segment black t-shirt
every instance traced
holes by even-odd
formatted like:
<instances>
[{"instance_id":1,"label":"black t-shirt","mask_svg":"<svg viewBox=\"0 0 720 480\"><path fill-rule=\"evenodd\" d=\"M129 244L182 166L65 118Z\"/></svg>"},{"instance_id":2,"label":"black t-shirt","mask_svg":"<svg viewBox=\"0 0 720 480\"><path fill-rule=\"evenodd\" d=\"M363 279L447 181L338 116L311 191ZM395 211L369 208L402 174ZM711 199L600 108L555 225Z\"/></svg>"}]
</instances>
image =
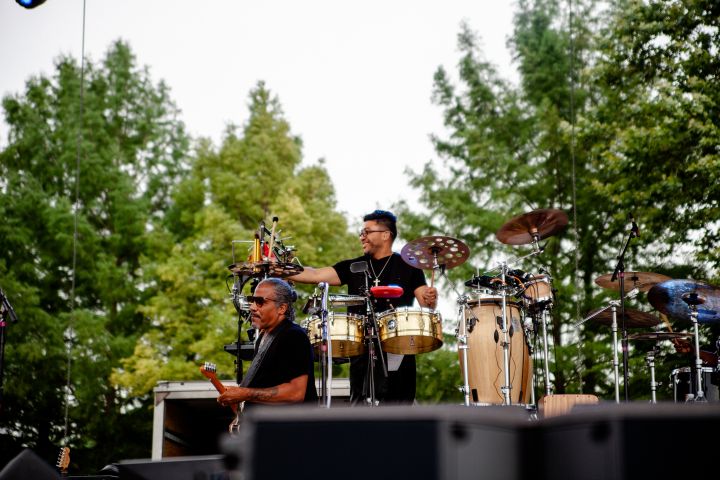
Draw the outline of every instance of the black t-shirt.
<instances>
[{"instance_id":1,"label":"black t-shirt","mask_svg":"<svg viewBox=\"0 0 720 480\"><path fill-rule=\"evenodd\" d=\"M378 276L380 286L395 285L403 287L403 294L400 298L388 299L373 299L375 312L381 313L395 307L412 306L415 299L414 293L417 288L427 284L423 271L407 264L398 253L392 253L390 257L385 257L378 260L373 259L368 255L338 262L333 267L337 273L342 285L348 285L348 294L353 295L362 294L366 288L366 279L369 287L375 286L375 280ZM350 264L361 261L368 262L368 270L364 273L351 273ZM347 311L358 314L365 314L365 307L351 307Z\"/></svg>"},{"instance_id":2,"label":"black t-shirt","mask_svg":"<svg viewBox=\"0 0 720 480\"><path fill-rule=\"evenodd\" d=\"M248 386L252 388L268 388L289 382L293 379L307 373L308 379L304 402L317 401L318 397L315 387L313 353L307 334L299 325L286 321L286 326L280 330L267 351L260 368ZM259 346L262 339L262 334L255 345Z\"/></svg>"}]
</instances>

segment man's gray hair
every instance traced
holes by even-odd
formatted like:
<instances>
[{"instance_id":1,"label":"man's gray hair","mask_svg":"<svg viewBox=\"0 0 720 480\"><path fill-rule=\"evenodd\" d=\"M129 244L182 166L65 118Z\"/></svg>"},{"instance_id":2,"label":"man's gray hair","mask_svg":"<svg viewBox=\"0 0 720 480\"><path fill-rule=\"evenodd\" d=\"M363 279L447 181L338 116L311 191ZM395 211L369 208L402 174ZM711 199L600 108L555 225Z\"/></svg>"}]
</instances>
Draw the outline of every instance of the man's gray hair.
<instances>
[{"instance_id":1,"label":"man's gray hair","mask_svg":"<svg viewBox=\"0 0 720 480\"><path fill-rule=\"evenodd\" d=\"M270 284L274 291L275 300L277 304L286 304L288 307L285 315L285 319L291 322L295 322L295 314L294 303L298 298L296 292L289 283L279 278L275 278L271 277L263 280L258 284Z\"/></svg>"}]
</instances>

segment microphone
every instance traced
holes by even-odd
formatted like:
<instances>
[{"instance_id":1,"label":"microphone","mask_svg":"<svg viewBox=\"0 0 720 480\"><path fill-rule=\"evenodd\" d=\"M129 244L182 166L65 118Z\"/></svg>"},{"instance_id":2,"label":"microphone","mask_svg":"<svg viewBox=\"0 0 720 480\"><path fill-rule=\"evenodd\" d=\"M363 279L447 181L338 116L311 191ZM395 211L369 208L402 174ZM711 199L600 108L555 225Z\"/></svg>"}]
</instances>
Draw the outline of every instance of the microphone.
<instances>
[{"instance_id":1,"label":"microphone","mask_svg":"<svg viewBox=\"0 0 720 480\"><path fill-rule=\"evenodd\" d=\"M10 318L13 323L17 323L17 317L13 308L1 288L0 289L0 314L7 312Z\"/></svg>"},{"instance_id":2,"label":"microphone","mask_svg":"<svg viewBox=\"0 0 720 480\"><path fill-rule=\"evenodd\" d=\"M629 215L629 219L631 223L631 230L634 234L635 237L639 237L639 229L634 217L634 216L631 212Z\"/></svg>"}]
</instances>

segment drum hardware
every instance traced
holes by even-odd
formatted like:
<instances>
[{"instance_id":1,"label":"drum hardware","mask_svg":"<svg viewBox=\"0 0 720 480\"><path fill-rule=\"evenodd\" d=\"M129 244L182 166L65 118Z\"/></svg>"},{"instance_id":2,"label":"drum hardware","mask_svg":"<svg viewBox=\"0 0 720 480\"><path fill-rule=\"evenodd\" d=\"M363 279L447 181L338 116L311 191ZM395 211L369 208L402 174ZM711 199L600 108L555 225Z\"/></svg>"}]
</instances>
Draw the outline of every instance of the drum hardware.
<instances>
[{"instance_id":1,"label":"drum hardware","mask_svg":"<svg viewBox=\"0 0 720 480\"><path fill-rule=\"evenodd\" d=\"M694 367L681 367L673 370L670 375L671 384L673 389L673 397L675 402L689 402L694 400L696 391L694 377ZM720 379L716 370L712 367L702 367L701 374L703 377L705 388L704 393L704 397L708 402L720 402Z\"/></svg>"},{"instance_id":2,"label":"drum hardware","mask_svg":"<svg viewBox=\"0 0 720 480\"><path fill-rule=\"evenodd\" d=\"M689 318L693 328L696 383L697 387L694 398L695 401L706 401L703 383L702 359L699 342L699 323L712 323L720 321L720 288L705 283L693 280L668 280L652 287L648 293L648 300L657 310L671 317L682 319Z\"/></svg>"},{"instance_id":3,"label":"drum hardware","mask_svg":"<svg viewBox=\"0 0 720 480\"><path fill-rule=\"evenodd\" d=\"M654 364L656 354L660 352L655 346L646 353L646 362L649 368L650 372L651 404L657 404L656 392L658 384L656 383L655 376L655 362Z\"/></svg>"},{"instance_id":4,"label":"drum hardware","mask_svg":"<svg viewBox=\"0 0 720 480\"><path fill-rule=\"evenodd\" d=\"M320 282L318 286L322 291L320 308L321 352L320 367L321 365L321 387L320 404L330 408L331 404L332 378L332 373L333 343L329 333L328 322L328 302L329 284L325 282Z\"/></svg>"},{"instance_id":5,"label":"drum hardware","mask_svg":"<svg viewBox=\"0 0 720 480\"><path fill-rule=\"evenodd\" d=\"M628 347L625 300L626 296L625 273L625 255L632 239L638 237L639 230L631 214L630 216L631 226L623 246L617 258L617 262L613 272L610 278L611 283L619 279L620 303L620 313L622 337L623 373L623 378L624 396L625 402L629 402L629 354Z\"/></svg>"}]
</instances>

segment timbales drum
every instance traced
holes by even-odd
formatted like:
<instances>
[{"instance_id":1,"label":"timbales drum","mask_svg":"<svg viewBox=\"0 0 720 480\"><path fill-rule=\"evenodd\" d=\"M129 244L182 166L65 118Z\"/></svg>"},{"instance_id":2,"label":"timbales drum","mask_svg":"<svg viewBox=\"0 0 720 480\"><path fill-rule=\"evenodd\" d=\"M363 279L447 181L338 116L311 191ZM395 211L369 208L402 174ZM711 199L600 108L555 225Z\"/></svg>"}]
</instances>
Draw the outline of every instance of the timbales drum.
<instances>
[{"instance_id":1,"label":"timbales drum","mask_svg":"<svg viewBox=\"0 0 720 480\"><path fill-rule=\"evenodd\" d=\"M332 358L352 357L363 354L365 351L363 326L365 316L342 313L329 312L327 317L329 332L329 336L332 342ZM302 326L306 331L312 345L315 350L317 356L322 343L322 325L321 318L314 316L304 322Z\"/></svg>"},{"instance_id":2,"label":"timbales drum","mask_svg":"<svg viewBox=\"0 0 720 480\"><path fill-rule=\"evenodd\" d=\"M384 351L396 354L416 354L430 352L442 347L442 321L440 313L428 308L419 308L402 307L379 314L377 319L380 339Z\"/></svg>"},{"instance_id":3,"label":"timbales drum","mask_svg":"<svg viewBox=\"0 0 720 480\"><path fill-rule=\"evenodd\" d=\"M504 404L504 396L501 389L505 383L503 367L502 297L494 295L477 295L469 301L465 314L468 330L467 349L468 363L468 380L472 402L480 404ZM508 301L506 305L506 313L508 329L510 366L509 375L512 388L510 396L512 403L529 403L532 384L532 365L523 329L520 304ZM460 367L463 372L462 350L460 351Z\"/></svg>"},{"instance_id":4,"label":"timbales drum","mask_svg":"<svg viewBox=\"0 0 720 480\"><path fill-rule=\"evenodd\" d=\"M527 306L531 309L538 309L552 302L553 298L551 279L548 275L543 274L531 276L529 280L524 283L525 287L522 294L522 298L526 306Z\"/></svg>"}]
</instances>

